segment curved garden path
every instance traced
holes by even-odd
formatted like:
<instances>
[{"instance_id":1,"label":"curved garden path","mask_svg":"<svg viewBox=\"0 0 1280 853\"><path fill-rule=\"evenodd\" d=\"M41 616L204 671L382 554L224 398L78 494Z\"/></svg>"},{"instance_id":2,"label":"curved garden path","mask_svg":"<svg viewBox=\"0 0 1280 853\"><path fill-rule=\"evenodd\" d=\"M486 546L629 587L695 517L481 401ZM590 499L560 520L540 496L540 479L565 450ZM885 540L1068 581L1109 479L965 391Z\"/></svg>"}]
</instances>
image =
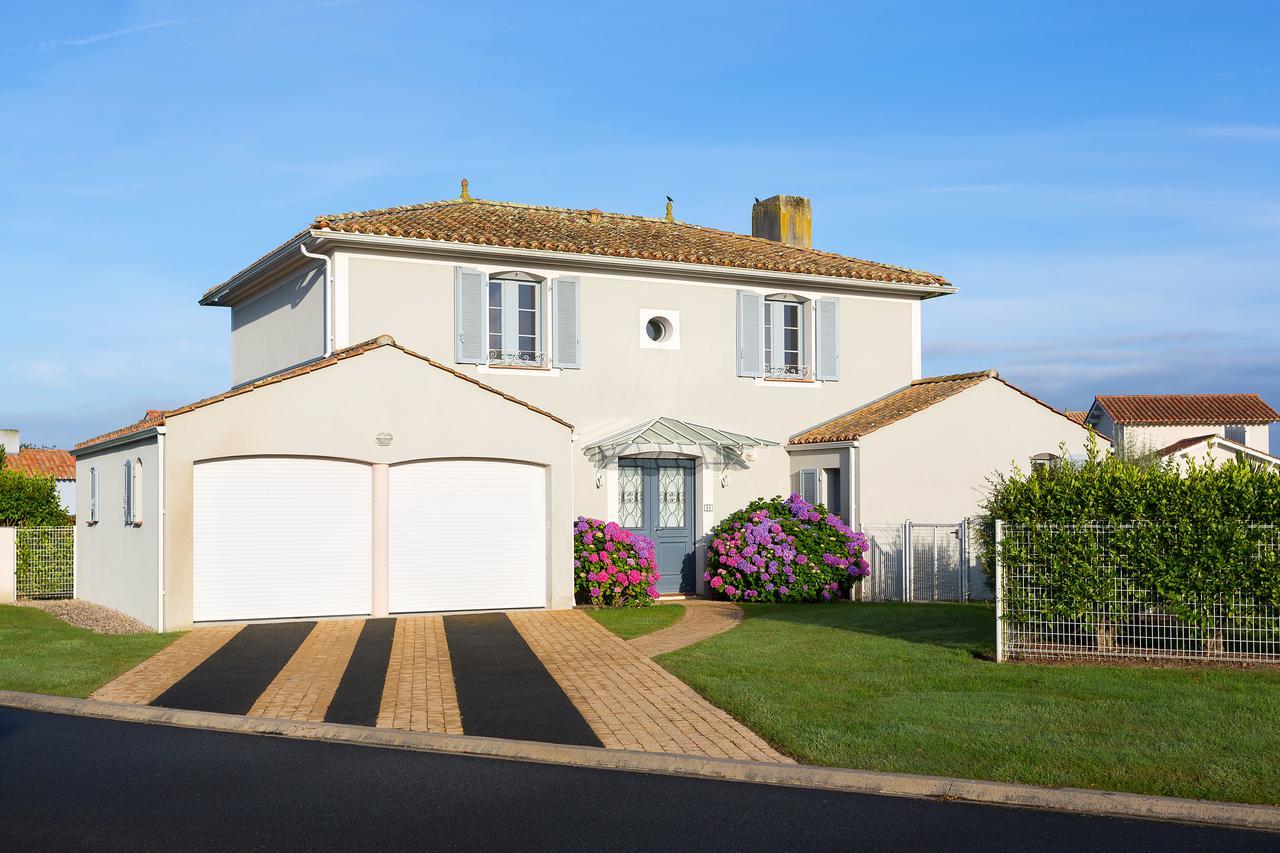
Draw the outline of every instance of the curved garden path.
<instances>
[{"instance_id":1,"label":"curved garden path","mask_svg":"<svg viewBox=\"0 0 1280 853\"><path fill-rule=\"evenodd\" d=\"M684 608L684 613L680 621L669 627L627 641L629 646L644 655L652 657L682 648L728 630L740 624L744 617L743 611L738 605L728 602L699 599L690 599L679 602Z\"/></svg>"}]
</instances>

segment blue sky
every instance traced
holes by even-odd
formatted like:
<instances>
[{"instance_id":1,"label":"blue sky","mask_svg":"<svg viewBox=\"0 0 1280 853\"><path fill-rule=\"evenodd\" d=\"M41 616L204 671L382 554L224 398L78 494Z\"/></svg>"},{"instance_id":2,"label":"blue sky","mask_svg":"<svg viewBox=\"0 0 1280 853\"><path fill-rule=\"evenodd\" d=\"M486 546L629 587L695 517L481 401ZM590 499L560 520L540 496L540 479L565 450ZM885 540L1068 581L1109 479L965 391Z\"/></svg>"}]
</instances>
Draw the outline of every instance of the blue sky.
<instances>
[{"instance_id":1,"label":"blue sky","mask_svg":"<svg viewBox=\"0 0 1280 853\"><path fill-rule=\"evenodd\" d=\"M681 220L748 231L751 197L785 193L812 197L816 247L944 273L962 292L925 304L926 373L991 368L1055 405L1084 408L1095 393L1257 391L1280 407L1280 57L1280 7L1271 2L1047 3L502 3L258 2L44 3L9 7L0 41L0 284L0 426L20 426L25 441L62 446L132 420L148 408L177 405L226 388L230 376L228 311L197 306L198 295L324 213L452 197L464 175L478 197L658 215L669 193Z\"/></svg>"}]
</instances>

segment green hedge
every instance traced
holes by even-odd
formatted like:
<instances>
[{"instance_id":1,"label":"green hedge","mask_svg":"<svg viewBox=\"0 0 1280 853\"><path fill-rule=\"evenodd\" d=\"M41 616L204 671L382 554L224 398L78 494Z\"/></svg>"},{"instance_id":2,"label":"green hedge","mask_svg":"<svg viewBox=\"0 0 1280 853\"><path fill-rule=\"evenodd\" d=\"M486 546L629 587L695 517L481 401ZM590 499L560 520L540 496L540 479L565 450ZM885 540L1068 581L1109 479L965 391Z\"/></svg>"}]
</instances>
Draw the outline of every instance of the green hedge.
<instances>
[{"instance_id":1,"label":"green hedge","mask_svg":"<svg viewBox=\"0 0 1280 853\"><path fill-rule=\"evenodd\" d=\"M71 518L59 504L53 477L30 476L10 469L0 469L0 526L21 526L25 527L64 526L71 524Z\"/></svg>"},{"instance_id":2,"label":"green hedge","mask_svg":"<svg viewBox=\"0 0 1280 853\"><path fill-rule=\"evenodd\" d=\"M1272 607L1280 605L1280 472L1254 468L1241 459L1218 467L1192 466L1184 477L1170 464L1149 460L1130 461L1099 453L1095 443L1083 463L1063 463L1047 469L994 476L981 531L985 569L993 580L994 518L1018 534L1004 537L1001 556L1010 565L1034 566L1034 585L1044 594L1035 612L1062 619L1107 611L1109 600L1123 598L1134 601L1130 609L1157 607L1191 625L1208 627L1213 613L1234 615L1234 603L1244 598ZM1019 612L1018 591L1011 588L1007 611L1015 620Z\"/></svg>"}]
</instances>

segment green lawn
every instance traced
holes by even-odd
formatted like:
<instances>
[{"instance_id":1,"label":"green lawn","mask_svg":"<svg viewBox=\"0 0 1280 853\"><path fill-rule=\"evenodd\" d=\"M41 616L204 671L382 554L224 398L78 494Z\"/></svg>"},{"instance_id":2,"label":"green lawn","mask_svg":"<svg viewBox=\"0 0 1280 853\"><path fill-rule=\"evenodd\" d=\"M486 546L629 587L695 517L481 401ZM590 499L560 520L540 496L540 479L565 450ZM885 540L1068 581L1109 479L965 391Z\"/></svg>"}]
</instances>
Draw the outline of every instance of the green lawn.
<instances>
[{"instance_id":1,"label":"green lawn","mask_svg":"<svg viewBox=\"0 0 1280 853\"><path fill-rule=\"evenodd\" d=\"M747 620L736 629L658 658L665 667L794 758L813 764L1273 804L1280 800L1280 671L994 664L993 609L982 605L847 604L843 605L746 605Z\"/></svg>"},{"instance_id":2,"label":"green lawn","mask_svg":"<svg viewBox=\"0 0 1280 853\"><path fill-rule=\"evenodd\" d=\"M168 645L180 634L101 635L70 625L33 607L0 606L0 689L65 696L84 697L100 686Z\"/></svg>"},{"instance_id":3,"label":"green lawn","mask_svg":"<svg viewBox=\"0 0 1280 853\"><path fill-rule=\"evenodd\" d=\"M658 604L636 608L587 608L586 613L623 639L631 639L672 625L683 616L684 608L678 604Z\"/></svg>"}]
</instances>

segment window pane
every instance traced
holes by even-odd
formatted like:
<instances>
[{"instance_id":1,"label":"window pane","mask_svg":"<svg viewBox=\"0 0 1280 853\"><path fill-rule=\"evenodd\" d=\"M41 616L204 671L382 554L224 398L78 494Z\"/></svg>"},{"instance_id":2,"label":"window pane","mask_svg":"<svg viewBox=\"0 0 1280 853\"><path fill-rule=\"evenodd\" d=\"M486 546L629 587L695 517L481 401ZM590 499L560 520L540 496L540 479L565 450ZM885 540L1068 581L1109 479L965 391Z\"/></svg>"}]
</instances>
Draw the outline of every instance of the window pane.
<instances>
[{"instance_id":1,"label":"window pane","mask_svg":"<svg viewBox=\"0 0 1280 853\"><path fill-rule=\"evenodd\" d=\"M536 317L535 313L531 311L521 310L518 317L518 333L522 336L532 336L536 334Z\"/></svg>"},{"instance_id":2,"label":"window pane","mask_svg":"<svg viewBox=\"0 0 1280 853\"><path fill-rule=\"evenodd\" d=\"M535 286L522 284L519 288L519 308L524 309L533 310L536 306L536 295Z\"/></svg>"},{"instance_id":3,"label":"window pane","mask_svg":"<svg viewBox=\"0 0 1280 853\"><path fill-rule=\"evenodd\" d=\"M502 303L502 293L503 289L501 281L491 281L489 284L489 303L491 307L501 307Z\"/></svg>"},{"instance_id":4,"label":"window pane","mask_svg":"<svg viewBox=\"0 0 1280 853\"><path fill-rule=\"evenodd\" d=\"M799 330L795 328L786 328L783 335L784 341L784 349L790 351L797 351L799 348Z\"/></svg>"},{"instance_id":5,"label":"window pane","mask_svg":"<svg viewBox=\"0 0 1280 853\"><path fill-rule=\"evenodd\" d=\"M526 336L522 335L518 337L519 352L527 354L532 354L536 352L536 338L532 336Z\"/></svg>"},{"instance_id":6,"label":"window pane","mask_svg":"<svg viewBox=\"0 0 1280 853\"><path fill-rule=\"evenodd\" d=\"M765 312L764 347L766 368L773 365L772 343L773 323L774 308L776 307L774 303L765 303Z\"/></svg>"},{"instance_id":7,"label":"window pane","mask_svg":"<svg viewBox=\"0 0 1280 853\"><path fill-rule=\"evenodd\" d=\"M629 528L639 528L643 526L643 480L641 468L630 466L619 467L619 522L621 526Z\"/></svg>"}]
</instances>

